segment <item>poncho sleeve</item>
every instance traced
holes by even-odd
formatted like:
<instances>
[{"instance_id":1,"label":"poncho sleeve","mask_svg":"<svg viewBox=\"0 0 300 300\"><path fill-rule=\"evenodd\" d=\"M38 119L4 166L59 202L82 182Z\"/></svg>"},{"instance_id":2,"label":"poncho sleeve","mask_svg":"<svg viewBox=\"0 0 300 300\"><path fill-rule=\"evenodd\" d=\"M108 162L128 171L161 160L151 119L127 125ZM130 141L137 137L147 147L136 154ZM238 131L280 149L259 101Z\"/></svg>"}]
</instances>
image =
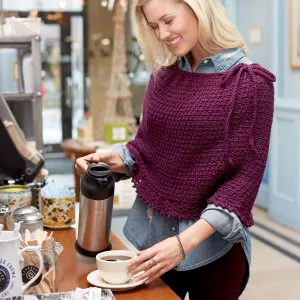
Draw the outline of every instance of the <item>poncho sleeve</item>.
<instances>
[{"instance_id":1,"label":"poncho sleeve","mask_svg":"<svg viewBox=\"0 0 300 300\"><path fill-rule=\"evenodd\" d=\"M270 73L264 73L252 71L243 73L237 80L236 96L234 95L233 107L231 115L229 115L227 139L227 154L228 167L218 188L208 200L208 204L214 204L235 213L240 219L242 223L249 227L253 224L252 209L262 181L268 155L274 107L274 89L273 84L275 77Z\"/></svg>"}]
</instances>

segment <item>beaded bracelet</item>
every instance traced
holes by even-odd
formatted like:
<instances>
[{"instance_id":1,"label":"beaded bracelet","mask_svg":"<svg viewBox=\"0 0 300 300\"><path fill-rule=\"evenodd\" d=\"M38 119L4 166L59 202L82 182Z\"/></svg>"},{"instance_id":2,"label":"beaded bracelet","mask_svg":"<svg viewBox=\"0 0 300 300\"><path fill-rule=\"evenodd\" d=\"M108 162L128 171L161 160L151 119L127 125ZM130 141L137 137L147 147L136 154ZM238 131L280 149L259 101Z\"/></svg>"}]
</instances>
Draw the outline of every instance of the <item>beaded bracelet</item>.
<instances>
[{"instance_id":1,"label":"beaded bracelet","mask_svg":"<svg viewBox=\"0 0 300 300\"><path fill-rule=\"evenodd\" d=\"M185 259L186 255L184 250L180 239L178 235L174 236L177 238L179 246L182 259L183 261Z\"/></svg>"}]
</instances>

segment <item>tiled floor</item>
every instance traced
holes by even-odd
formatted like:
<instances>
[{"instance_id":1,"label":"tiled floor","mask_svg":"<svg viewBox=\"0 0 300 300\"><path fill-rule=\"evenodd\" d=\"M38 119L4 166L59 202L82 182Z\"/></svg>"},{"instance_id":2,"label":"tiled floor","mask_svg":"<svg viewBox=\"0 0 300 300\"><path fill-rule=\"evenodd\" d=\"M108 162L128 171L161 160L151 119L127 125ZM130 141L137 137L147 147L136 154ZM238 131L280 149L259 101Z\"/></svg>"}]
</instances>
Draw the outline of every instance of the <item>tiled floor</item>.
<instances>
[{"instance_id":1,"label":"tiled floor","mask_svg":"<svg viewBox=\"0 0 300 300\"><path fill-rule=\"evenodd\" d=\"M265 245L264 244L253 239L253 250L250 282L241 298L243 300L300 300L300 264Z\"/></svg>"},{"instance_id":2,"label":"tiled floor","mask_svg":"<svg viewBox=\"0 0 300 300\"><path fill-rule=\"evenodd\" d=\"M253 237L252 240L252 256L251 275L249 283L244 293L240 298L242 300L300 300L300 263L277 250L272 248L278 246L289 252L300 260L300 246L297 246L271 233L256 226L250 230L260 238L274 244L272 247L260 241ZM291 230L269 220L265 212L255 207L254 216L258 222L295 241L300 243L300 233ZM135 249L126 239L122 231L123 226L126 220L126 217L113 218L112 229L131 249Z\"/></svg>"},{"instance_id":3,"label":"tiled floor","mask_svg":"<svg viewBox=\"0 0 300 300\"><path fill-rule=\"evenodd\" d=\"M282 235L291 239L293 241L288 241L256 226L252 227L252 232L267 241L271 241L274 245L283 248L281 249L288 252L295 257L294 260L264 243L259 241L255 238L252 238L252 255L251 276L247 288L241 298L243 300L300 300L300 232L296 232L269 220L266 213L262 210L256 208L254 212L255 219L260 223Z\"/></svg>"}]
</instances>

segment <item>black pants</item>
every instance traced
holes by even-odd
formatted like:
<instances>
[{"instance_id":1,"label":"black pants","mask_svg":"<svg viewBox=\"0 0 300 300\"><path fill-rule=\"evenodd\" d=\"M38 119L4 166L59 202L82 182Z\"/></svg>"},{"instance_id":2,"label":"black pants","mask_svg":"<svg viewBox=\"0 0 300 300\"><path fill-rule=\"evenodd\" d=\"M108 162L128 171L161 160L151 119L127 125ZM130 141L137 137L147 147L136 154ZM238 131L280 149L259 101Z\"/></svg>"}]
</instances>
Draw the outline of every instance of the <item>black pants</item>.
<instances>
[{"instance_id":1,"label":"black pants","mask_svg":"<svg viewBox=\"0 0 300 300\"><path fill-rule=\"evenodd\" d=\"M184 299L188 291L190 300L237 300L242 290L245 277L248 272L248 263L242 247L240 243L236 243L229 252L217 260L207 265L193 270L180 272L172 270L164 274L161 278L181 299Z\"/></svg>"}]
</instances>

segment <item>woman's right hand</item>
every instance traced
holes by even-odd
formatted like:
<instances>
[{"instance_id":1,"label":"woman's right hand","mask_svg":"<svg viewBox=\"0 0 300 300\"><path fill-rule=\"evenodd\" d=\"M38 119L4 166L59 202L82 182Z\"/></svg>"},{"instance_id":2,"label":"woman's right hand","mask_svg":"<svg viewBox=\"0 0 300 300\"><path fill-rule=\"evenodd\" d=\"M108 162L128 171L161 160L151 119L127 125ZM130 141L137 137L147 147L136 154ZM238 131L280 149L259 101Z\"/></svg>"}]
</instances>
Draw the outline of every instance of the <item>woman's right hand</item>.
<instances>
[{"instance_id":1,"label":"woman's right hand","mask_svg":"<svg viewBox=\"0 0 300 300\"><path fill-rule=\"evenodd\" d=\"M80 176L84 176L87 170L88 164L94 162L102 162L107 164L110 168L112 172L121 173L126 174L126 170L123 162L119 155L113 152L105 152L103 153L96 153L90 154L86 156L78 158L76 161L75 167L77 172Z\"/></svg>"}]
</instances>

